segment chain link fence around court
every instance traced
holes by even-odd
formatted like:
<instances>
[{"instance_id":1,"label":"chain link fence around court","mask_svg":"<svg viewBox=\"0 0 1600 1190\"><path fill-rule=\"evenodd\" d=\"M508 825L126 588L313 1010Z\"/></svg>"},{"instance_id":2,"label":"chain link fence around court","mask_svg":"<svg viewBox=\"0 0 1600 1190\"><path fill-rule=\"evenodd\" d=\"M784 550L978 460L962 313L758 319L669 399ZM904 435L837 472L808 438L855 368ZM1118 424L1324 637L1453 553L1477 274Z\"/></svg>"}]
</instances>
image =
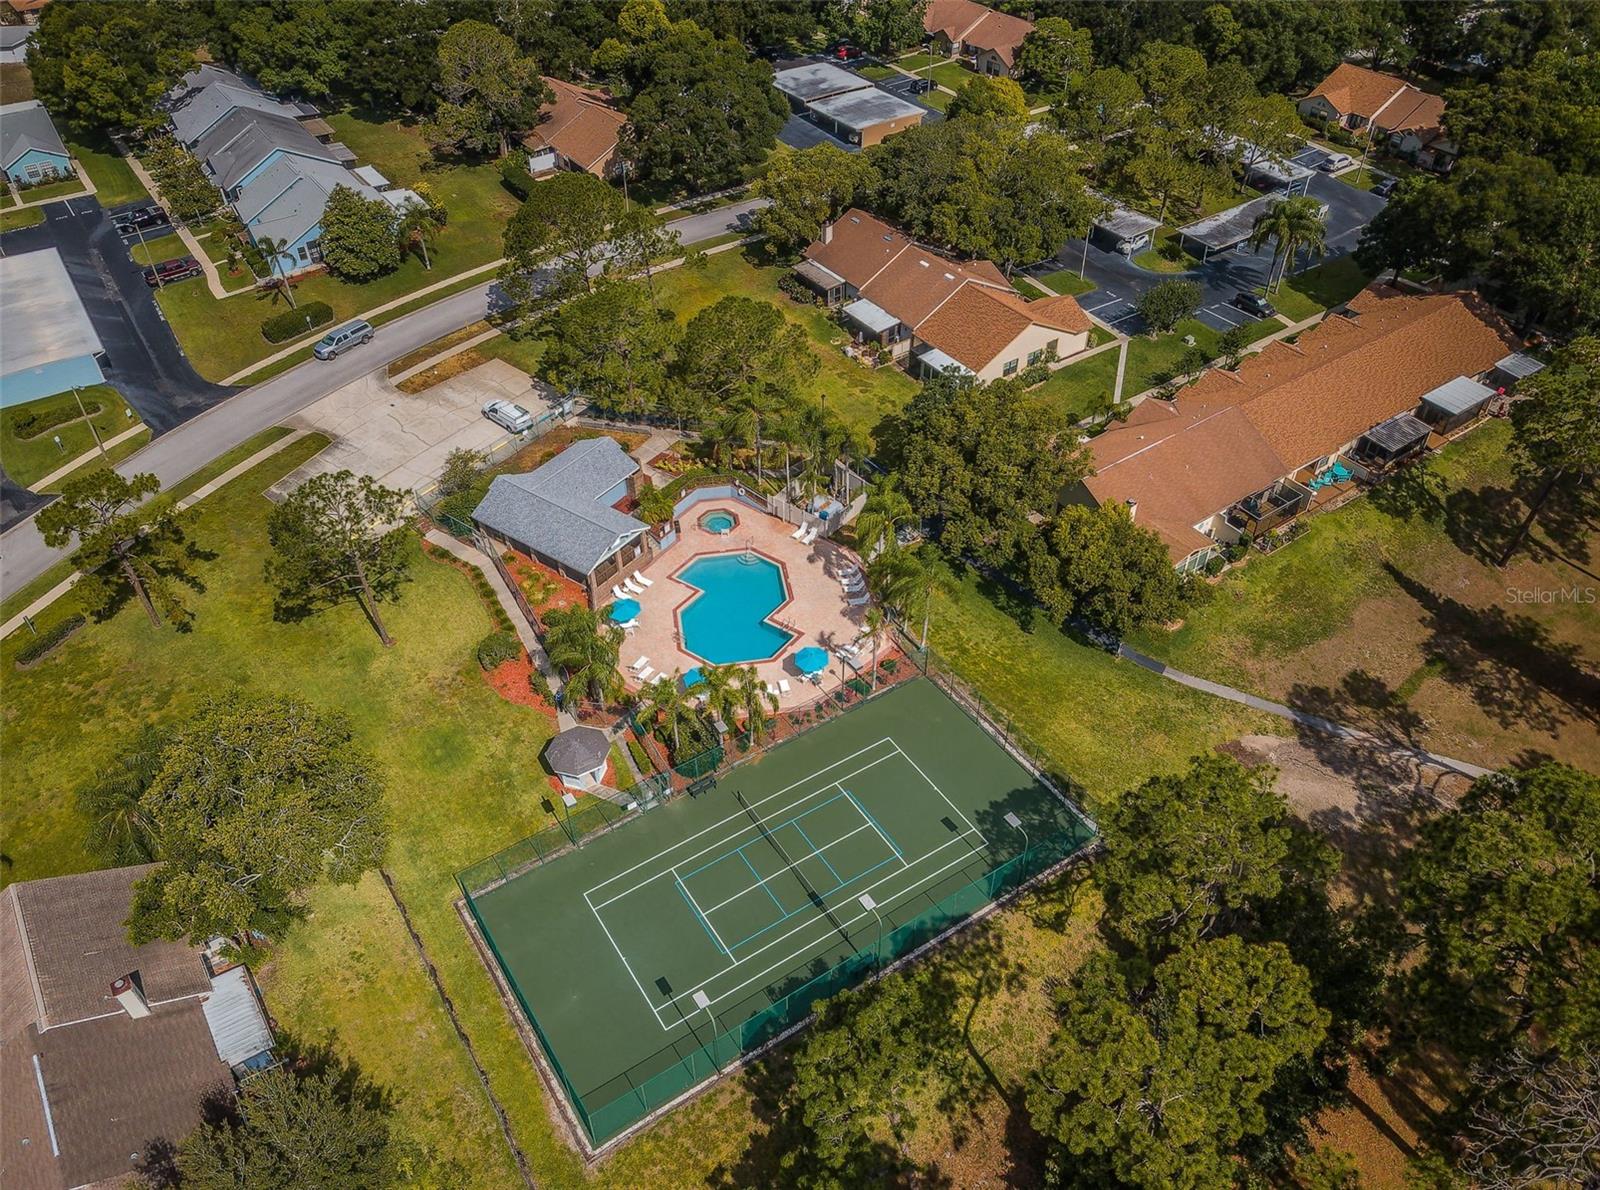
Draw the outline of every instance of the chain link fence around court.
<instances>
[{"instance_id":1,"label":"chain link fence around court","mask_svg":"<svg viewBox=\"0 0 1600 1190\"><path fill-rule=\"evenodd\" d=\"M1082 830L1066 830L1038 841L1014 857L936 901L926 891L917 895L927 904L914 918L885 933L870 932L854 952L818 976L805 964L768 986L797 985L764 1009L686 1053L669 1046L584 1094L573 1085L476 907L465 872L461 880L466 905L538 1041L547 1064L560 1083L591 1145L601 1145L728 1067L732 1063L806 1021L817 1001L862 983L871 974L918 950L1061 862L1084 850L1095 836L1086 822Z\"/></svg>"}]
</instances>

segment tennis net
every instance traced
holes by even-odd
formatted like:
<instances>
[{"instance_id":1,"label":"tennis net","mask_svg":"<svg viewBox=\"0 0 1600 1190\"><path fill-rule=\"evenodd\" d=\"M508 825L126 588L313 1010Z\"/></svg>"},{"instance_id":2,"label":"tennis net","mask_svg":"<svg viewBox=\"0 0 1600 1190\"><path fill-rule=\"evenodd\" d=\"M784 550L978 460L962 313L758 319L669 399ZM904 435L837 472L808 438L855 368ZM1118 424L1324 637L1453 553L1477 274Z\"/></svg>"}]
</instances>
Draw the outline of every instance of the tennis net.
<instances>
[{"instance_id":1,"label":"tennis net","mask_svg":"<svg viewBox=\"0 0 1600 1190\"><path fill-rule=\"evenodd\" d=\"M764 838L771 846L802 887L811 902L848 944L851 940L848 932L792 860L762 819L743 797L741 791L735 790L734 796Z\"/></svg>"}]
</instances>

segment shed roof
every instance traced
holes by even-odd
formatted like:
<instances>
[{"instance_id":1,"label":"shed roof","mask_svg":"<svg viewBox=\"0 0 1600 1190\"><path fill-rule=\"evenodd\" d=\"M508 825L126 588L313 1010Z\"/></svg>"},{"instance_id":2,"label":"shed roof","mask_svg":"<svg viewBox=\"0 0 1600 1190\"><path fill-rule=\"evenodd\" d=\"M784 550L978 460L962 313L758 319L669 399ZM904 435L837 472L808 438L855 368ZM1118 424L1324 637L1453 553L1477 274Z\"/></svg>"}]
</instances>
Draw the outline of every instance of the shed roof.
<instances>
[{"instance_id":1,"label":"shed roof","mask_svg":"<svg viewBox=\"0 0 1600 1190\"><path fill-rule=\"evenodd\" d=\"M874 89L871 81L831 63L825 62L808 62L774 72L773 85L781 92L805 103L826 97L859 90Z\"/></svg>"},{"instance_id":2,"label":"shed roof","mask_svg":"<svg viewBox=\"0 0 1600 1190\"><path fill-rule=\"evenodd\" d=\"M1282 200L1280 195L1264 195L1234 207L1196 221L1178 229L1182 237L1200 243L1213 250L1225 250L1247 240L1253 231L1255 221L1271 203Z\"/></svg>"},{"instance_id":3,"label":"shed roof","mask_svg":"<svg viewBox=\"0 0 1600 1190\"><path fill-rule=\"evenodd\" d=\"M47 112L38 100L28 100L0 106L0 168L8 168L29 151L36 150L64 157L69 155Z\"/></svg>"},{"instance_id":4,"label":"shed roof","mask_svg":"<svg viewBox=\"0 0 1600 1190\"><path fill-rule=\"evenodd\" d=\"M825 289L830 289L846 283L844 278L816 261L804 259L796 263L794 271L804 278Z\"/></svg>"},{"instance_id":5,"label":"shed roof","mask_svg":"<svg viewBox=\"0 0 1600 1190\"><path fill-rule=\"evenodd\" d=\"M1450 414L1460 414L1476 408L1495 395L1494 390L1466 376L1459 376L1422 395L1422 401Z\"/></svg>"},{"instance_id":6,"label":"shed roof","mask_svg":"<svg viewBox=\"0 0 1600 1190\"><path fill-rule=\"evenodd\" d=\"M1432 431L1430 426L1407 411L1396 415L1363 432L1362 438L1371 442L1390 454L1409 447L1427 438Z\"/></svg>"},{"instance_id":7,"label":"shed roof","mask_svg":"<svg viewBox=\"0 0 1600 1190\"><path fill-rule=\"evenodd\" d=\"M211 993L202 1004L204 1014L219 1057L232 1068L274 1048L275 1041L247 969L239 965L211 979Z\"/></svg>"},{"instance_id":8,"label":"shed roof","mask_svg":"<svg viewBox=\"0 0 1600 1190\"><path fill-rule=\"evenodd\" d=\"M552 770L559 776L577 777L592 771L605 763L609 755L610 742L605 732L591 727L577 726L558 733L550 741L545 750L545 757Z\"/></svg>"},{"instance_id":9,"label":"shed roof","mask_svg":"<svg viewBox=\"0 0 1600 1190\"><path fill-rule=\"evenodd\" d=\"M1107 212L1093 220L1095 226L1120 239L1131 240L1154 231L1162 225L1160 220L1128 207L1113 205Z\"/></svg>"},{"instance_id":10,"label":"shed roof","mask_svg":"<svg viewBox=\"0 0 1600 1190\"><path fill-rule=\"evenodd\" d=\"M1545 369L1545 363L1528 354L1519 352L1508 355L1495 364L1496 370L1515 379L1524 379Z\"/></svg>"},{"instance_id":11,"label":"shed roof","mask_svg":"<svg viewBox=\"0 0 1600 1190\"><path fill-rule=\"evenodd\" d=\"M491 531L521 543L586 575L625 541L646 530L644 523L599 501L638 470L638 465L612 437L598 437L573 444L531 473L496 476L472 517Z\"/></svg>"},{"instance_id":12,"label":"shed roof","mask_svg":"<svg viewBox=\"0 0 1600 1190\"><path fill-rule=\"evenodd\" d=\"M926 109L875 87L815 99L809 103L810 109L854 131L860 131L882 124L911 117L920 119L926 115Z\"/></svg>"},{"instance_id":13,"label":"shed roof","mask_svg":"<svg viewBox=\"0 0 1600 1190\"><path fill-rule=\"evenodd\" d=\"M0 337L0 376L86 355L98 355L104 350L57 249L51 248L31 252L0 256L0 324L5 328Z\"/></svg>"},{"instance_id":14,"label":"shed roof","mask_svg":"<svg viewBox=\"0 0 1600 1190\"><path fill-rule=\"evenodd\" d=\"M861 298L843 307L842 312L863 326L875 333L882 333L892 329L899 324L899 319L865 298Z\"/></svg>"}]
</instances>

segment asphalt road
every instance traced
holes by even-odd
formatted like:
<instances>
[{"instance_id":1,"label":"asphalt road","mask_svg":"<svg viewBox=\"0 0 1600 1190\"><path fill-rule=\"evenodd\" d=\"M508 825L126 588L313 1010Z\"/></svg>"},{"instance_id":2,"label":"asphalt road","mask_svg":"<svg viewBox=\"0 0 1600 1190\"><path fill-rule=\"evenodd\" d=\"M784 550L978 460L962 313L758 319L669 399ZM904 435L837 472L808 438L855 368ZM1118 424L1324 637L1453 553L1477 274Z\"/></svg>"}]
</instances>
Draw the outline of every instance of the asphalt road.
<instances>
[{"instance_id":1,"label":"asphalt road","mask_svg":"<svg viewBox=\"0 0 1600 1190\"><path fill-rule=\"evenodd\" d=\"M1079 296L1079 305L1122 333L1134 334L1144 330L1134 304L1141 293L1162 281L1179 278L1198 282L1202 291L1202 303L1198 319L1221 331L1254 319L1230 304L1237 293L1264 286L1274 257L1270 244L1256 251L1245 248L1214 255L1204 266L1184 273L1156 273L1139 267L1121 255L1089 245L1085 262L1083 239L1070 240L1054 260L1027 271L1042 273L1065 267L1076 273L1082 263L1085 277L1096 284L1096 290ZM1362 230L1385 204L1385 200L1325 175L1318 175L1310 182L1309 193L1328 204L1326 255L1320 259L1302 253L1291 274L1353 252Z\"/></svg>"},{"instance_id":2,"label":"asphalt road","mask_svg":"<svg viewBox=\"0 0 1600 1190\"><path fill-rule=\"evenodd\" d=\"M153 439L150 444L115 468L121 474L154 473L165 488L173 485L213 459L363 375L386 367L391 361L439 337L484 318L496 283L488 281L379 327L372 343L327 362L311 360L249 389L220 389L223 397ZM31 517L0 534L0 597L27 583L49 568L63 552L45 546ZM732 231L737 217L766 204L764 200L748 200L671 221L670 225L688 245Z\"/></svg>"}]
</instances>

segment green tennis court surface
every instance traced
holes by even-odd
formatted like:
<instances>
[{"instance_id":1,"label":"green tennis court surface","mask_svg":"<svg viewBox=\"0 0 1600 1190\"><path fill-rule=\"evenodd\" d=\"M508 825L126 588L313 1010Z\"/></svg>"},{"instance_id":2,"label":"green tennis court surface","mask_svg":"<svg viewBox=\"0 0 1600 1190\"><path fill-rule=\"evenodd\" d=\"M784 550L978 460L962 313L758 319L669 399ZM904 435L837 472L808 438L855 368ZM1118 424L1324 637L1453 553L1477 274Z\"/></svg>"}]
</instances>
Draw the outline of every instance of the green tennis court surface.
<instances>
[{"instance_id":1,"label":"green tennis court surface","mask_svg":"<svg viewBox=\"0 0 1600 1190\"><path fill-rule=\"evenodd\" d=\"M1090 827L933 683L925 679L902 685L726 774L697 798L681 798L471 898L473 910L594 1140L600 1142L805 1015L811 1001L869 975L880 954L887 963L1089 841Z\"/></svg>"}]
</instances>

